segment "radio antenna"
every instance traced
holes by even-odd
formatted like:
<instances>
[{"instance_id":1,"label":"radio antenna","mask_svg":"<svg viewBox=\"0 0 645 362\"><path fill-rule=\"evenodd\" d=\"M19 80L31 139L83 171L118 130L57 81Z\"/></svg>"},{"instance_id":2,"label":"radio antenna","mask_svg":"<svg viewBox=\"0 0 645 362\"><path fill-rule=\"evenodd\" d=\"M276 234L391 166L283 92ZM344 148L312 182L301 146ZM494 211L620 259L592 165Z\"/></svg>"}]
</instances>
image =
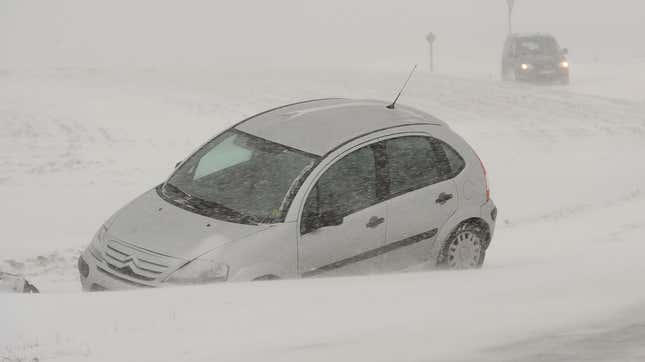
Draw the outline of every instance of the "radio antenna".
<instances>
[{"instance_id":1,"label":"radio antenna","mask_svg":"<svg viewBox=\"0 0 645 362\"><path fill-rule=\"evenodd\" d=\"M411 71L407 79L403 85L403 86L396 97L392 104L389 105L385 108L391 109L395 109L396 104L398 100L406 88L408 83L410 80L416 69L418 65L415 65Z\"/></svg>"}]
</instances>

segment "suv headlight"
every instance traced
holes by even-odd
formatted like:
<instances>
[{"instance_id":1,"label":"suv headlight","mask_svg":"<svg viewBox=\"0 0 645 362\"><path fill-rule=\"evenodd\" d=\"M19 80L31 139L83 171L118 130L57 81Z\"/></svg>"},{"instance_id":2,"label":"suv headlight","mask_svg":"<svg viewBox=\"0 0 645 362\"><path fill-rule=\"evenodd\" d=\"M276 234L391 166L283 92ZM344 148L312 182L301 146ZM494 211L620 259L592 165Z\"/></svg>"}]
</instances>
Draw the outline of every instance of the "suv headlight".
<instances>
[{"instance_id":1,"label":"suv headlight","mask_svg":"<svg viewBox=\"0 0 645 362\"><path fill-rule=\"evenodd\" d=\"M172 284L203 284L226 281L228 277L229 269L228 265L205 260L195 259L182 267L169 276L165 281L166 282Z\"/></svg>"},{"instance_id":2,"label":"suv headlight","mask_svg":"<svg viewBox=\"0 0 645 362\"><path fill-rule=\"evenodd\" d=\"M565 69L569 68L570 65L568 61L563 61L560 63L560 67Z\"/></svg>"},{"instance_id":3,"label":"suv headlight","mask_svg":"<svg viewBox=\"0 0 645 362\"><path fill-rule=\"evenodd\" d=\"M104 260L103 252L102 252L107 232L107 227L104 225L102 225L95 235L89 247L90 253L98 260Z\"/></svg>"},{"instance_id":4,"label":"suv headlight","mask_svg":"<svg viewBox=\"0 0 645 362\"><path fill-rule=\"evenodd\" d=\"M527 71L533 69L533 65L532 64L524 63L520 65L521 69Z\"/></svg>"}]
</instances>

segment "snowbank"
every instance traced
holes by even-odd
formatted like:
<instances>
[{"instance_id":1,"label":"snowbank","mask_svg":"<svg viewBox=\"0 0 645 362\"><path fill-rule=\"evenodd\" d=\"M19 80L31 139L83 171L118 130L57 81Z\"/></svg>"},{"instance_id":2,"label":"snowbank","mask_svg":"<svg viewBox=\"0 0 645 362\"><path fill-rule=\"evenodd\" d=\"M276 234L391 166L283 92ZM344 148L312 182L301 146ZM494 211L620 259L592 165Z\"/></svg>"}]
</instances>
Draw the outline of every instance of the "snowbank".
<instances>
[{"instance_id":1,"label":"snowbank","mask_svg":"<svg viewBox=\"0 0 645 362\"><path fill-rule=\"evenodd\" d=\"M425 110L444 119L476 148L489 171L493 195L499 207L499 227L484 270L463 272L419 272L396 275L221 285L203 287L90 294L80 294L74 266L75 257L104 219L132 197L161 181L190 150L232 122L270 107L302 99L332 96L391 99L405 74L369 71L284 71L230 74L209 72L119 71L69 69L49 72L3 72L0 93L0 209L3 233L0 243L0 270L24 273L44 292L39 296L7 295L0 296L0 359L89 360L357 361L468 360L535 360L531 345L558 346L550 336L600 329L622 331L631 324L645 324L644 251L645 168L640 167L645 150L645 105L640 99L618 95L599 78L589 78L586 89L508 84L484 77L467 78L419 73L413 80L402 102ZM624 86L637 90L639 85L624 78Z\"/></svg>"}]
</instances>

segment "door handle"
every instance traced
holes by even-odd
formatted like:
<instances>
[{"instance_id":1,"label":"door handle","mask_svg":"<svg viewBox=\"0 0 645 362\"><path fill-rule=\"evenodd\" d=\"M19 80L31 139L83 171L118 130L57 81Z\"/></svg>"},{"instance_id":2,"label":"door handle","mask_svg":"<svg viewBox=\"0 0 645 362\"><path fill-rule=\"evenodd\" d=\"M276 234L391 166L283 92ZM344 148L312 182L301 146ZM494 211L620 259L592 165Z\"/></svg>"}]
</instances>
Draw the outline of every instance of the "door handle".
<instances>
[{"instance_id":1,"label":"door handle","mask_svg":"<svg viewBox=\"0 0 645 362\"><path fill-rule=\"evenodd\" d=\"M442 205L446 204L449 200L453 199L454 195L452 194L441 193L437 199L436 198L436 203Z\"/></svg>"},{"instance_id":2,"label":"door handle","mask_svg":"<svg viewBox=\"0 0 645 362\"><path fill-rule=\"evenodd\" d=\"M384 223L385 219L385 218L374 216L373 216L366 225L367 228L375 228Z\"/></svg>"}]
</instances>

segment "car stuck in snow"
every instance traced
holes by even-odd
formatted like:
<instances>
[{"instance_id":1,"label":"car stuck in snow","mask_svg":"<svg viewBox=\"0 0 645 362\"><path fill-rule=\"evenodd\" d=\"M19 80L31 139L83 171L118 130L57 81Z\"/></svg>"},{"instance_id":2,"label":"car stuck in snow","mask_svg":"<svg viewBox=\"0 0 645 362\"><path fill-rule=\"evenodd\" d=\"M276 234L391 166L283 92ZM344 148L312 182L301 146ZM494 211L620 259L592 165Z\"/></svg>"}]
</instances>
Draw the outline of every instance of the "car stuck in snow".
<instances>
[{"instance_id":1,"label":"car stuck in snow","mask_svg":"<svg viewBox=\"0 0 645 362\"><path fill-rule=\"evenodd\" d=\"M324 99L297 103L273 109L248 118L216 136L179 164L168 179L125 206L104 223L77 262L83 289L89 291L177 285L397 271L424 263L452 269L476 268L482 265L494 232L497 209L491 199L484 166L472 148L445 123L426 113L404 106L389 109L386 102L367 100Z\"/></svg>"}]
</instances>

